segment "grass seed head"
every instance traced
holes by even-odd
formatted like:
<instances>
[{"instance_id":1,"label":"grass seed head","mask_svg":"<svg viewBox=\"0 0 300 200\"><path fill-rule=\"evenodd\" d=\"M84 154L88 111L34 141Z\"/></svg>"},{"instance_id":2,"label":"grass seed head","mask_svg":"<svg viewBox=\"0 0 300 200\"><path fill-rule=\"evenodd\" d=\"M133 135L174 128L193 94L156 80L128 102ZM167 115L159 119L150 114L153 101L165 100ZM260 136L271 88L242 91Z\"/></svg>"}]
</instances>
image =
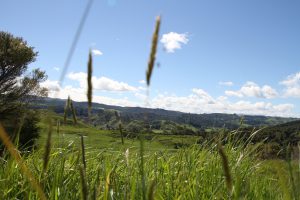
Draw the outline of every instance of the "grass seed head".
<instances>
[{"instance_id":1,"label":"grass seed head","mask_svg":"<svg viewBox=\"0 0 300 200\"><path fill-rule=\"evenodd\" d=\"M73 122L76 126L77 123L77 120L76 113L72 100L70 100L70 106L72 113L73 118Z\"/></svg>"},{"instance_id":2,"label":"grass seed head","mask_svg":"<svg viewBox=\"0 0 300 200\"><path fill-rule=\"evenodd\" d=\"M87 91L88 107L88 113L90 118L92 103L92 54L90 50L89 55L87 71L88 72L87 75L87 83L88 87Z\"/></svg>"},{"instance_id":3,"label":"grass seed head","mask_svg":"<svg viewBox=\"0 0 300 200\"><path fill-rule=\"evenodd\" d=\"M219 154L221 158L222 162L223 169L225 177L226 185L228 190L230 194L232 194L233 188L233 183L231 174L228 160L227 156L221 144L219 142L217 145Z\"/></svg>"},{"instance_id":4,"label":"grass seed head","mask_svg":"<svg viewBox=\"0 0 300 200\"><path fill-rule=\"evenodd\" d=\"M153 34L152 41L150 57L148 63L148 67L146 73L146 79L148 87L150 85L150 81L154 65L156 57L157 45L159 36L159 32L161 20L161 18L159 15L156 19L156 23L155 30Z\"/></svg>"},{"instance_id":5,"label":"grass seed head","mask_svg":"<svg viewBox=\"0 0 300 200\"><path fill-rule=\"evenodd\" d=\"M43 169L44 173L46 172L49 161L50 154L51 150L51 144L52 128L52 120L50 119L48 119L48 134L46 143L45 148L43 164Z\"/></svg>"}]
</instances>

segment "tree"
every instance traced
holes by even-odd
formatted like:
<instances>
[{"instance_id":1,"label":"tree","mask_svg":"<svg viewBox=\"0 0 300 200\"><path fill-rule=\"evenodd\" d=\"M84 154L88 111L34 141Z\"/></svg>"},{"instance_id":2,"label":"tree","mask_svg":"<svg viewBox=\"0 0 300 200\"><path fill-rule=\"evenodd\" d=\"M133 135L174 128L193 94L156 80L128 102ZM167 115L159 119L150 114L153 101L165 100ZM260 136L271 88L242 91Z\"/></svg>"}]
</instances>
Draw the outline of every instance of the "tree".
<instances>
[{"instance_id":1,"label":"tree","mask_svg":"<svg viewBox=\"0 0 300 200\"><path fill-rule=\"evenodd\" d=\"M5 127L12 138L18 131L20 134L20 145L27 144L31 144L33 139L37 137L38 128L36 124L38 120L36 114L29 110L27 106L29 101L36 96L47 96L47 89L40 86L41 82L46 80L47 77L44 71L39 69L35 69L28 73L27 70L30 63L34 62L38 53L34 51L33 47L28 46L26 41L19 37L15 37L9 33L0 31L0 121Z\"/></svg>"},{"instance_id":2,"label":"tree","mask_svg":"<svg viewBox=\"0 0 300 200\"><path fill-rule=\"evenodd\" d=\"M35 69L30 73L25 74L29 64L35 61L36 57L38 53L34 51L33 47L27 46L27 42L21 38L15 37L11 34L6 32L0 32L0 120L2 120L10 117L20 105L25 103L29 101L31 97L36 96L47 96L47 90L40 87L40 82L45 81L47 77L46 76L45 72L38 69Z\"/></svg>"}]
</instances>

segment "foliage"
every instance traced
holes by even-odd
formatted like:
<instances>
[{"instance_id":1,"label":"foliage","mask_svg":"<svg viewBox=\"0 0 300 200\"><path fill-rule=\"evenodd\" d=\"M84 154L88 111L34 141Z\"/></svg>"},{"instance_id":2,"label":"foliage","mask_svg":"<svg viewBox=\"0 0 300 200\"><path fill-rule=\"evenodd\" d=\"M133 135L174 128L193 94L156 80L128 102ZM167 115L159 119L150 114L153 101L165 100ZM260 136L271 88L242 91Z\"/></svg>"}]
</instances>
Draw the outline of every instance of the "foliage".
<instances>
[{"instance_id":1,"label":"foliage","mask_svg":"<svg viewBox=\"0 0 300 200\"><path fill-rule=\"evenodd\" d=\"M33 140L37 137L38 129L35 124L38 120L32 111L27 111L26 108L27 103L33 100L35 96L47 96L47 90L41 87L40 83L46 80L46 76L45 72L38 69L34 69L29 73L26 72L29 64L35 61L37 54L32 47L28 46L26 41L19 37L15 37L9 33L5 32L0 32L0 120L7 129L14 131L9 131L10 136L12 137L16 134L15 130L19 128L20 140L20 145L31 145Z\"/></svg>"},{"instance_id":2,"label":"foliage","mask_svg":"<svg viewBox=\"0 0 300 200\"><path fill-rule=\"evenodd\" d=\"M31 149L34 145L39 136L40 128L38 124L40 120L39 113L39 111L27 109L27 110L23 109L19 109L19 112L14 115L16 116L12 119L8 119L1 122L4 124L7 131L10 135L11 139L18 145L20 149Z\"/></svg>"}]
</instances>

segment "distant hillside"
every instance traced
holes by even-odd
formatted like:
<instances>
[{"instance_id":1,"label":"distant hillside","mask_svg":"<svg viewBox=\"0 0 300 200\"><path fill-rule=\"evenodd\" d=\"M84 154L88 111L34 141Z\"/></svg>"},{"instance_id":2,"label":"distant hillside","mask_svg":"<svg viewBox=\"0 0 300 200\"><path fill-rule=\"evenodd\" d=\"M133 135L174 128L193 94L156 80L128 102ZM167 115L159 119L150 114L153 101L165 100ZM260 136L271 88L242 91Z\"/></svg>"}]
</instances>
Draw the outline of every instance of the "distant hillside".
<instances>
[{"instance_id":1,"label":"distant hillside","mask_svg":"<svg viewBox=\"0 0 300 200\"><path fill-rule=\"evenodd\" d=\"M271 141L275 142L280 143L283 145L289 143L294 145L298 145L297 144L300 139L300 134L299 136L300 130L300 120L296 120L296 121L289 122L282 124L269 127L268 127L261 131L261 132L259 135L262 137L268 137L268 140Z\"/></svg>"},{"instance_id":2,"label":"distant hillside","mask_svg":"<svg viewBox=\"0 0 300 200\"><path fill-rule=\"evenodd\" d=\"M144 120L146 116L148 121L150 124L161 120L174 122L180 124L187 124L199 129L214 128L220 128L235 129L239 127L241 119L243 118L243 125L247 127L248 126L262 127L263 126L271 126L294 121L298 119L294 118L271 117L265 116L257 116L230 114L222 114L218 113L210 114L193 114L161 109L153 109L137 107L124 107L93 103L92 106L92 110L93 120L95 124L107 124L114 119L114 114L113 110L119 111L121 115L123 123L127 124L135 120ZM57 113L63 113L66 100L49 98L39 98L33 102L31 106L38 109L46 109L50 108ZM87 118L87 102L74 102L74 104L78 117L85 119Z\"/></svg>"}]
</instances>

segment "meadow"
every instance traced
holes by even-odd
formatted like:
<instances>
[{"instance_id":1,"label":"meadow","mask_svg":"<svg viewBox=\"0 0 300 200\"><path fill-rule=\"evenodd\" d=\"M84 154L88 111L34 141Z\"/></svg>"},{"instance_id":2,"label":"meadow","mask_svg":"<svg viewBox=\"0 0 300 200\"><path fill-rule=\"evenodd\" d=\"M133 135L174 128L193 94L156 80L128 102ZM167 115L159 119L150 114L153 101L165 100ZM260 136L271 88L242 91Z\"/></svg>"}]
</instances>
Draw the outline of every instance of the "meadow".
<instances>
[{"instance_id":1,"label":"meadow","mask_svg":"<svg viewBox=\"0 0 300 200\"><path fill-rule=\"evenodd\" d=\"M76 125L69 124L57 126L56 120L63 120L62 116L52 114L52 123L50 127L46 118L38 125L42 128L42 134L38 141L38 146L32 153L20 152L24 163L32 173L33 177L27 177L14 158L5 153L1 159L0 178L0 193L1 199L39 199L43 198L32 185L32 178L36 179L46 199L299 199L299 192L298 188L300 181L299 161L267 160L261 160L257 157L258 145L251 145L251 143L229 142L223 147L216 142L197 144L195 138L189 136L178 138L178 136L165 136L166 138L155 137L151 140L140 138L129 139L125 138L123 146L119 133L115 131L99 130L80 122ZM186 140L192 142L189 147L175 149L165 141L168 137L168 142ZM51 130L51 140L48 139L49 126ZM49 149L49 156L45 158L45 154ZM45 159L48 160L45 167Z\"/></svg>"}]
</instances>

